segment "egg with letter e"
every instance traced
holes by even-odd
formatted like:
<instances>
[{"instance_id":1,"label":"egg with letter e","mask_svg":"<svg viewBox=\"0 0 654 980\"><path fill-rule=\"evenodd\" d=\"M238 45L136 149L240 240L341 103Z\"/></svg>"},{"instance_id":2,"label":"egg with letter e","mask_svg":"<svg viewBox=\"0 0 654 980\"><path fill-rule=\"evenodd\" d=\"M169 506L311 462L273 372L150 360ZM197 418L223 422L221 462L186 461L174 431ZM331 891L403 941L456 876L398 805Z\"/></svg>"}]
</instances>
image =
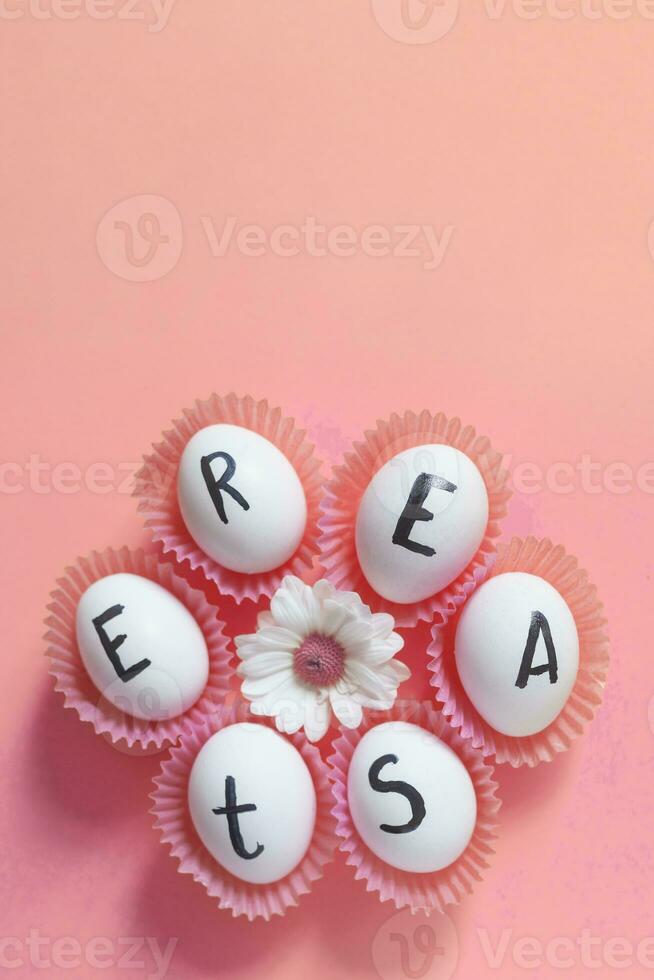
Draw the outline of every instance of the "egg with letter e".
<instances>
[{"instance_id":1,"label":"egg with letter e","mask_svg":"<svg viewBox=\"0 0 654 980\"><path fill-rule=\"evenodd\" d=\"M374 476L362 496L356 519L356 549L361 569L370 586L388 601L407 604L424 600L442 590L458 577L474 557L483 540L488 523L489 501L485 482L475 463L464 452L445 444L429 444L407 449L387 461Z\"/></svg>"},{"instance_id":2,"label":"egg with letter e","mask_svg":"<svg viewBox=\"0 0 654 980\"><path fill-rule=\"evenodd\" d=\"M477 814L477 803L474 785L466 767L454 751L434 734L413 723L394 721L378 725L365 733L354 750L348 772L348 801L353 822L363 841L378 858L397 869L417 873L431 873L449 866L464 852L473 835Z\"/></svg>"},{"instance_id":3,"label":"egg with letter e","mask_svg":"<svg viewBox=\"0 0 654 980\"><path fill-rule=\"evenodd\" d=\"M238 723L221 729L210 737L200 750L192 766L188 788L189 809L194 826L205 847L222 867L243 881L255 884L272 884L289 874L302 860L311 842L316 818L316 793L310 772L300 753L289 740L266 726L252 723Z\"/></svg>"},{"instance_id":4,"label":"egg with letter e","mask_svg":"<svg viewBox=\"0 0 654 980\"><path fill-rule=\"evenodd\" d=\"M539 576L522 572L506 572L490 578L475 591L465 604L457 625L455 639L456 668L465 692L477 711L493 729L508 736L523 737L535 734L546 728L560 713L573 688L579 665L579 639L573 614L560 593L548 582Z\"/></svg>"},{"instance_id":5,"label":"egg with letter e","mask_svg":"<svg viewBox=\"0 0 654 980\"><path fill-rule=\"evenodd\" d=\"M76 611L76 635L80 655L87 672L100 693L119 709L132 716L151 721L173 718L188 710L199 698L207 683L209 672L209 657L204 634L194 617L182 602L165 588L150 579L130 573L117 573L102 578L92 583L81 596Z\"/></svg>"},{"instance_id":6,"label":"egg with letter e","mask_svg":"<svg viewBox=\"0 0 654 980\"><path fill-rule=\"evenodd\" d=\"M304 490L298 474L288 459L272 442L251 429L231 424L214 424L195 433L184 448L178 471L177 494L183 520L194 541L208 555L225 568L237 572L251 574L267 572L279 567L291 558L301 542L307 521L307 506Z\"/></svg>"}]
</instances>

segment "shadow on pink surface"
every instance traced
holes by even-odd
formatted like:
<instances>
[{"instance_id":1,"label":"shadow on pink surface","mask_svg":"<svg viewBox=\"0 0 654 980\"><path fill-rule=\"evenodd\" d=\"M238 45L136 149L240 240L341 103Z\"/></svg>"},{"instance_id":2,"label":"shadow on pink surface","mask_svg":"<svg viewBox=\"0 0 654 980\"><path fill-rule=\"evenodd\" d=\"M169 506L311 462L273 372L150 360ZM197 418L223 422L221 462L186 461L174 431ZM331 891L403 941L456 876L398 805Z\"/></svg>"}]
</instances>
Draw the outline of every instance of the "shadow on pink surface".
<instances>
[{"instance_id":1,"label":"shadow on pink surface","mask_svg":"<svg viewBox=\"0 0 654 980\"><path fill-rule=\"evenodd\" d=\"M335 972L361 972L371 968L371 944L379 925L395 911L389 904L381 906L376 897L365 895L363 883L353 881L353 876L340 857L328 867L325 878L315 884L312 892L301 900L298 907L266 923L260 920L250 923L244 917L234 918L227 912L219 910L215 900L208 898L201 887L188 876L177 874L176 865L162 847L144 877L133 904L132 930L139 934L171 936L179 937L176 954L177 967L185 963L203 974L229 973L255 964L274 973L275 951L283 945L287 951L294 950L299 958L306 946L319 944L324 952L324 969L331 961Z\"/></svg>"}]
</instances>

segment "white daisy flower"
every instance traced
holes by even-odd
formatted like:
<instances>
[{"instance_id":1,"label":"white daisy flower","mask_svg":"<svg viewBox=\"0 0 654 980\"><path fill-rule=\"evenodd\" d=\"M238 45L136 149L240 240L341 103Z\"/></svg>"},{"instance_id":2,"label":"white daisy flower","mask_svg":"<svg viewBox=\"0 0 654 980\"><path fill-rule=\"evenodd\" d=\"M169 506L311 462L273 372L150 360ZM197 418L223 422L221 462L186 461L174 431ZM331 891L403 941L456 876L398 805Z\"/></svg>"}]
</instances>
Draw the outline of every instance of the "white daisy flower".
<instances>
[{"instance_id":1,"label":"white daisy flower","mask_svg":"<svg viewBox=\"0 0 654 980\"><path fill-rule=\"evenodd\" d=\"M372 613L356 593L337 591L329 581L322 580L310 587L295 576L286 576L272 598L270 611L259 614L256 633L235 637L239 660L238 673L243 679L241 689L244 697L251 701L253 714L275 717L277 730L290 734L303 728L309 740L316 743L329 729L332 712L346 728L357 728L361 721L363 707L386 710L394 704L399 684L410 676L410 669L393 657L403 646L403 639L393 631L394 618L386 613Z\"/></svg>"}]
</instances>

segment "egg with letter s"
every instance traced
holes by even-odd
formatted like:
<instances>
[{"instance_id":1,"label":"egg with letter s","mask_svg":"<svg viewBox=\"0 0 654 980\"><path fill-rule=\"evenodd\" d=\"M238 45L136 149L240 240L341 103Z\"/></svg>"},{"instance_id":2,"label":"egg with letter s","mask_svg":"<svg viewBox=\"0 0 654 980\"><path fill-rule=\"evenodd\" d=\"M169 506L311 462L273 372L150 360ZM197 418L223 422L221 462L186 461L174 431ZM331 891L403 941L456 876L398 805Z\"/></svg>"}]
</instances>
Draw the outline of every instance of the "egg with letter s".
<instances>
[{"instance_id":1,"label":"egg with letter s","mask_svg":"<svg viewBox=\"0 0 654 980\"><path fill-rule=\"evenodd\" d=\"M236 572L251 574L267 572L279 567L291 558L302 540L307 520L307 504L301 480L290 461L273 443L255 431L233 424L216 424L205 427L194 434L185 446L179 465L177 487L178 501L184 523L197 545L223 567Z\"/></svg>"},{"instance_id":2,"label":"egg with letter s","mask_svg":"<svg viewBox=\"0 0 654 980\"><path fill-rule=\"evenodd\" d=\"M363 574L373 589L388 601L406 604L421 601L444 589L466 568L482 543L488 522L489 502L485 482L475 463L464 452L445 444L428 444L407 449L387 461L376 473L363 494L356 518L356 550Z\"/></svg>"},{"instance_id":3,"label":"egg with letter s","mask_svg":"<svg viewBox=\"0 0 654 980\"><path fill-rule=\"evenodd\" d=\"M544 578L525 572L506 572L490 578L479 587L466 602L457 625L455 639L456 668L465 691L476 710L493 729L505 735L522 738L542 731L558 716L573 688L579 666L579 640L574 616L560 593Z\"/></svg>"},{"instance_id":4,"label":"egg with letter s","mask_svg":"<svg viewBox=\"0 0 654 980\"><path fill-rule=\"evenodd\" d=\"M164 587L145 577L129 573L117 573L102 578L92 583L81 596L76 611L76 636L81 659L96 688L114 705L129 715L152 721L176 717L190 708L201 695L207 683L209 671L209 657L205 637L195 618L181 601Z\"/></svg>"},{"instance_id":5,"label":"egg with letter s","mask_svg":"<svg viewBox=\"0 0 654 980\"><path fill-rule=\"evenodd\" d=\"M300 863L310 844L315 824L317 803L314 784L306 763L294 745L284 737L266 726L252 723L237 723L221 729L210 737L199 752L192 766L188 788L189 809L194 826L205 847L222 867L243 881L255 884L268 884L284 878Z\"/></svg>"},{"instance_id":6,"label":"egg with letter s","mask_svg":"<svg viewBox=\"0 0 654 980\"><path fill-rule=\"evenodd\" d=\"M408 722L392 721L371 728L364 734L354 750L348 772L348 801L353 822L363 841L377 857L398 870L417 873L431 873L447 867L464 852L473 835L477 814L477 803L474 785L466 767L454 751L438 737L420 726Z\"/></svg>"}]
</instances>

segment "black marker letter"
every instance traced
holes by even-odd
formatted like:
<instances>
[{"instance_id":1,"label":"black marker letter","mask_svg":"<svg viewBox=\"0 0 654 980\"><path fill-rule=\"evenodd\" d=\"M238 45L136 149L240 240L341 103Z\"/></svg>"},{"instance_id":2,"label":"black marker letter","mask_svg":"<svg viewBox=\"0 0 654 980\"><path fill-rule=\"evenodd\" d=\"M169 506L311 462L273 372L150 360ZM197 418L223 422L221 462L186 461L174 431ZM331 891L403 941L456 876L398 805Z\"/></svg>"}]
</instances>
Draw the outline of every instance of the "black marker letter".
<instances>
[{"instance_id":1,"label":"black marker letter","mask_svg":"<svg viewBox=\"0 0 654 980\"><path fill-rule=\"evenodd\" d=\"M100 615L91 619L103 647L117 675L123 682L127 682L139 674L151 664L150 660L145 658L128 668L124 667L117 653L119 648L127 638L127 634L119 634L113 640L109 637L104 629L104 624L110 620L120 615L124 611L124 606L118 604L109 608Z\"/></svg>"},{"instance_id":2,"label":"black marker letter","mask_svg":"<svg viewBox=\"0 0 654 980\"><path fill-rule=\"evenodd\" d=\"M558 669L557 658L548 621L540 611L532 611L529 631L518 675L515 686L522 689L526 688L530 675L536 676L548 671L550 684L556 683L558 678ZM536 667L532 667L537 642L541 631L544 639L548 657L547 663Z\"/></svg>"},{"instance_id":3,"label":"black marker letter","mask_svg":"<svg viewBox=\"0 0 654 980\"><path fill-rule=\"evenodd\" d=\"M234 777L228 775L225 780L225 807L212 808L212 812L217 815L226 815L227 819L230 838L234 850L241 858L250 859L258 857L264 849L262 844L258 843L253 853L246 850L240 829L238 816L240 813L256 811L256 804L245 804L237 805L235 782Z\"/></svg>"},{"instance_id":4,"label":"black marker letter","mask_svg":"<svg viewBox=\"0 0 654 980\"><path fill-rule=\"evenodd\" d=\"M414 482L408 500L398 521L392 538L392 542L414 552L430 557L435 555L435 549L410 540L409 536L415 521L431 521L435 515L422 506L432 487L453 493L458 487L442 477L433 474L421 473Z\"/></svg>"},{"instance_id":5,"label":"black marker letter","mask_svg":"<svg viewBox=\"0 0 654 980\"><path fill-rule=\"evenodd\" d=\"M249 504L237 490L228 483L235 472L236 466L234 459L228 454L224 452L215 452L201 458L201 471L208 491L220 519L226 525L228 521L220 491L228 493L245 511L249 510ZM211 468L211 464L217 457L224 460L226 464L225 470L217 482Z\"/></svg>"},{"instance_id":6,"label":"black marker letter","mask_svg":"<svg viewBox=\"0 0 654 980\"><path fill-rule=\"evenodd\" d=\"M390 834L402 834L410 832L418 828L424 819L426 814L424 800L420 793L411 785L402 781L390 781L383 782L379 777L381 770L389 763L397 764L399 758L393 754L387 754L377 759L370 768L368 776L371 787L375 791L383 793L394 792L404 796L410 803L412 815L408 823L397 826L384 824L380 825L380 829Z\"/></svg>"}]
</instances>

